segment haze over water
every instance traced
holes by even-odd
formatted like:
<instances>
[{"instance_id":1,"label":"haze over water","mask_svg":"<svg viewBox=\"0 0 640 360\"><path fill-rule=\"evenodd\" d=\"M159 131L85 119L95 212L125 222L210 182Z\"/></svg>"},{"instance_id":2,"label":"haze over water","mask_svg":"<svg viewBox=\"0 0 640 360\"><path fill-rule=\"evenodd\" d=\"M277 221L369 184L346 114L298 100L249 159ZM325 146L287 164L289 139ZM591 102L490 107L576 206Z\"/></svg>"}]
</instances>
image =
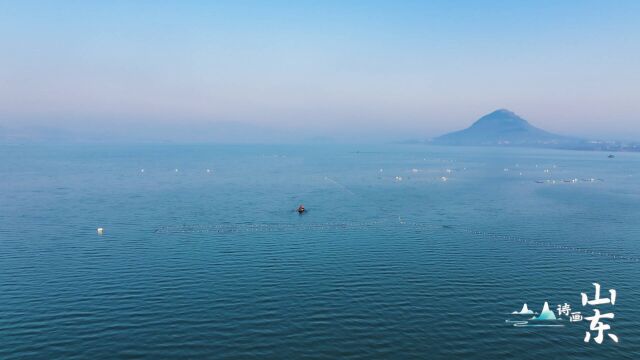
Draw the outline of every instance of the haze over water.
<instances>
[{"instance_id":1,"label":"haze over water","mask_svg":"<svg viewBox=\"0 0 640 360\"><path fill-rule=\"evenodd\" d=\"M363 142L430 138L467 127L479 117L501 107L511 109L542 129L558 134L601 139L640 140L640 103L636 94L640 93L640 47L639 1L520 1L508 4L502 1L271 1L170 1L48 2L24 0L0 2L0 43L4 56L0 57L0 136L81 141L127 141L282 142L305 141L318 137Z\"/></svg>"},{"instance_id":2,"label":"haze over water","mask_svg":"<svg viewBox=\"0 0 640 360\"><path fill-rule=\"evenodd\" d=\"M322 359L490 358L495 359L634 359L640 351L639 223L640 155L624 152L609 160L602 152L391 145L332 146L93 145L89 146L1 146L0 173L0 359L216 358L273 359L308 357ZM585 321L558 328L515 328L504 321L524 303L537 312L547 300L552 308L567 301L576 311L592 312L580 305L580 291L593 295L592 281L619 292L611 331L620 337L620 343L584 344ZM303 202L309 211L301 216L292 210ZM96 235L97 226L106 229L103 236ZM557 178L557 184L535 182Z\"/></svg>"}]
</instances>

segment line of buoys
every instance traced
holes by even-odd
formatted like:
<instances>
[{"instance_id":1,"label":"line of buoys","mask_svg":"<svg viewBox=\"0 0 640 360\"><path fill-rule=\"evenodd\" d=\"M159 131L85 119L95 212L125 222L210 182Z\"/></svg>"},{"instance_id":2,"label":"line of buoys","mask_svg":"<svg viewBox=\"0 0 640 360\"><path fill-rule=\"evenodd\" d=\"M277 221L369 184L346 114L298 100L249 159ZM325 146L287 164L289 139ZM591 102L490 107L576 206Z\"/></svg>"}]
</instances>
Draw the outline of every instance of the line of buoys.
<instances>
[{"instance_id":1,"label":"line of buoys","mask_svg":"<svg viewBox=\"0 0 640 360\"><path fill-rule=\"evenodd\" d=\"M212 173L213 171L209 168L208 168L204 170L206 171L204 172L208 173ZM143 174L145 173L145 169L143 168L142 168L138 171ZM173 172L178 173L180 170L177 168L176 167L173 171Z\"/></svg>"},{"instance_id":2,"label":"line of buoys","mask_svg":"<svg viewBox=\"0 0 640 360\"><path fill-rule=\"evenodd\" d=\"M593 178L583 179L573 178L571 179L567 179L557 180L553 179L535 180L536 183L556 184L563 183L572 183L574 184L580 182L587 182L592 183L597 181L598 182L604 182L604 180L602 179L597 179Z\"/></svg>"},{"instance_id":3,"label":"line of buoys","mask_svg":"<svg viewBox=\"0 0 640 360\"><path fill-rule=\"evenodd\" d=\"M504 235L496 234L474 230L460 229L459 230L490 238L516 241L529 244L551 248L572 251L587 254L606 257L618 260L625 260L629 261L640 262L640 257L631 256L618 254L606 251L559 244L552 242L529 239L511 235Z\"/></svg>"}]
</instances>

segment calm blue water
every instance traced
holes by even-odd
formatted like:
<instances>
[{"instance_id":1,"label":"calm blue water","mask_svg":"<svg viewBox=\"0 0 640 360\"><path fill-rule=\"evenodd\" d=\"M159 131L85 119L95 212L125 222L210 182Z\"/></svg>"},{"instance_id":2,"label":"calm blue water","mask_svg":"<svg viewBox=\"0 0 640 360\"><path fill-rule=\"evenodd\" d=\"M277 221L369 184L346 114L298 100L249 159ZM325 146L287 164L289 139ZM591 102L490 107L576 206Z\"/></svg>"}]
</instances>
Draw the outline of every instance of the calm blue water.
<instances>
[{"instance_id":1,"label":"calm blue water","mask_svg":"<svg viewBox=\"0 0 640 360\"><path fill-rule=\"evenodd\" d=\"M477 358L496 359L638 359L640 348L640 154L620 154L609 160L604 153L517 149L449 148L403 145L302 147L296 146L78 145L70 146L0 146L0 359L172 359L191 358L242 359L423 359ZM567 301L576 310L591 315L593 308L581 307L580 292L593 296L593 281L618 291L616 306L600 308L615 311L615 320L608 320L621 343L605 338L603 345L582 342L588 322L567 323L565 327L513 327L504 321L525 302L537 312L547 300L552 308ZM302 202L310 211L301 217L292 210ZM106 229L103 237L96 234L97 226ZM548 178L558 183L535 183Z\"/></svg>"}]
</instances>

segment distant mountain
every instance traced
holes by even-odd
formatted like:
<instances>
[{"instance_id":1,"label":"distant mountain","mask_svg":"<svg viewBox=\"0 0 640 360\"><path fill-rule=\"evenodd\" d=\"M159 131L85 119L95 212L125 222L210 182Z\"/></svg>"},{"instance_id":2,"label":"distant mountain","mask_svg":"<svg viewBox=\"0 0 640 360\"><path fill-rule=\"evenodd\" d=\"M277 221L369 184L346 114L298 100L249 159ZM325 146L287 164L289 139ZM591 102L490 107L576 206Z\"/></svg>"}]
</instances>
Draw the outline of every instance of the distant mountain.
<instances>
[{"instance_id":1,"label":"distant mountain","mask_svg":"<svg viewBox=\"0 0 640 360\"><path fill-rule=\"evenodd\" d=\"M446 134L436 138L431 141L435 144L446 145L501 145L524 146L547 146L551 147L568 146L582 142L582 140L578 139L554 134L538 128L532 125L527 121L511 111L505 109L501 109L493 112L482 117L466 129Z\"/></svg>"}]
</instances>

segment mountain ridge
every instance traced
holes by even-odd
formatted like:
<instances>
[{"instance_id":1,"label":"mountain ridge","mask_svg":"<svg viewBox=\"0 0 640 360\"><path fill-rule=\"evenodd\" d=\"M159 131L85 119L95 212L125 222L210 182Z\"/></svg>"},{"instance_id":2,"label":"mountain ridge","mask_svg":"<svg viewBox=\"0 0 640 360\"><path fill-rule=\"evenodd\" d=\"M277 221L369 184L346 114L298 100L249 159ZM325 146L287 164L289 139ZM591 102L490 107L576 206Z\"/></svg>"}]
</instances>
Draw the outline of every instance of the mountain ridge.
<instances>
[{"instance_id":1,"label":"mountain ridge","mask_svg":"<svg viewBox=\"0 0 640 360\"><path fill-rule=\"evenodd\" d=\"M433 144L446 145L501 145L524 146L554 146L582 141L579 139L561 135L554 134L545 130L536 127L512 111L505 109L499 109L481 117L470 126L465 129L448 133L433 139Z\"/></svg>"}]
</instances>

